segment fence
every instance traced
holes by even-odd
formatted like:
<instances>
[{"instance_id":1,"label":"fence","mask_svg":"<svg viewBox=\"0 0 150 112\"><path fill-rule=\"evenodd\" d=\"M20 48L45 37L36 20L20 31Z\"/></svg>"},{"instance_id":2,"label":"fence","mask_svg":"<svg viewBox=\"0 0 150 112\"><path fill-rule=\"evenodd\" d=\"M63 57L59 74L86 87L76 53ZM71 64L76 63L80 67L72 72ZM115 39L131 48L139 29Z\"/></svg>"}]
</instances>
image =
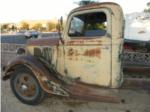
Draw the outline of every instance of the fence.
<instances>
[{"instance_id":1,"label":"fence","mask_svg":"<svg viewBox=\"0 0 150 112\"><path fill-rule=\"evenodd\" d=\"M139 66L150 67L150 53L146 53L132 52L124 52L123 57L123 65L126 66Z\"/></svg>"}]
</instances>

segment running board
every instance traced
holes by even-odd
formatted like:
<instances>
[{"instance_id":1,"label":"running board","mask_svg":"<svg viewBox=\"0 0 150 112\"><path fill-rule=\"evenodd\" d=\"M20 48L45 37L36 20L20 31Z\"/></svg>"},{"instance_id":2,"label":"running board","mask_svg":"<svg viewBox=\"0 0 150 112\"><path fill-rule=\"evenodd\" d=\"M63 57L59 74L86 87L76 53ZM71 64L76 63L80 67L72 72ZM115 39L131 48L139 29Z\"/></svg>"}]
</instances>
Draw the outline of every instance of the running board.
<instances>
[{"instance_id":1,"label":"running board","mask_svg":"<svg viewBox=\"0 0 150 112\"><path fill-rule=\"evenodd\" d=\"M81 84L77 84L69 85L65 86L65 90L69 93L72 98L77 98L82 100L93 101L101 102L114 103L119 103L124 102L124 100L120 98L118 92L119 94L118 90L114 89L109 89L92 86L84 84L83 84L79 83Z\"/></svg>"}]
</instances>

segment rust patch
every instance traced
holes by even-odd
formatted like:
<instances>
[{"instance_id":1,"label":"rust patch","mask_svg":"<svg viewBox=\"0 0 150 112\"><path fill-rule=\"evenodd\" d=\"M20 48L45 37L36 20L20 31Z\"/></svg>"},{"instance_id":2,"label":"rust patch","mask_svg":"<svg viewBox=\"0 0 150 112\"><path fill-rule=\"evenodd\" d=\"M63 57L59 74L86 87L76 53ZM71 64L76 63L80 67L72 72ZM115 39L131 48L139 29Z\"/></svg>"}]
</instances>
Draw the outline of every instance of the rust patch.
<instances>
[{"instance_id":1,"label":"rust patch","mask_svg":"<svg viewBox=\"0 0 150 112\"><path fill-rule=\"evenodd\" d=\"M82 6L73 10L73 11L86 10L84 9L94 8L98 8L103 5L119 5L117 3L111 2L104 2L100 3L95 3L84 6Z\"/></svg>"},{"instance_id":2,"label":"rust patch","mask_svg":"<svg viewBox=\"0 0 150 112\"><path fill-rule=\"evenodd\" d=\"M83 83L77 81L77 82L71 85L65 85L64 87L66 91L69 91L67 92L71 94L69 95L73 98L78 98L82 100L93 101L109 102L112 103L119 103L121 102L121 98L119 96L118 98L115 92L115 95L113 91L110 90L112 89L106 89L102 87L98 87L94 85L90 85Z\"/></svg>"},{"instance_id":3,"label":"rust patch","mask_svg":"<svg viewBox=\"0 0 150 112\"><path fill-rule=\"evenodd\" d=\"M95 37L91 38L84 38L86 37L82 38L82 36L80 39L76 39L66 42L66 45L83 45L81 46L86 45L101 45L102 44L101 40L98 40L97 37L93 38Z\"/></svg>"},{"instance_id":4,"label":"rust patch","mask_svg":"<svg viewBox=\"0 0 150 112\"><path fill-rule=\"evenodd\" d=\"M100 48L95 48L97 49L86 50L83 55L86 56L92 57L96 57L100 58L100 54L101 54Z\"/></svg>"},{"instance_id":5,"label":"rust patch","mask_svg":"<svg viewBox=\"0 0 150 112\"><path fill-rule=\"evenodd\" d=\"M68 51L68 56L73 56L74 55L74 51L71 47Z\"/></svg>"},{"instance_id":6,"label":"rust patch","mask_svg":"<svg viewBox=\"0 0 150 112\"><path fill-rule=\"evenodd\" d=\"M36 45L39 46L42 45L40 46L44 45L42 46L49 45L55 46L59 45L59 38L45 38L43 39L38 39L32 40L28 40L27 45L34 45L32 46Z\"/></svg>"},{"instance_id":7,"label":"rust patch","mask_svg":"<svg viewBox=\"0 0 150 112\"><path fill-rule=\"evenodd\" d=\"M75 50L72 48L71 47L68 51L68 56L79 56L80 55L77 50Z\"/></svg>"},{"instance_id":8,"label":"rust patch","mask_svg":"<svg viewBox=\"0 0 150 112\"><path fill-rule=\"evenodd\" d=\"M95 42L99 44L101 44L101 40L95 40L91 39L93 40L88 40L88 42Z\"/></svg>"},{"instance_id":9,"label":"rust patch","mask_svg":"<svg viewBox=\"0 0 150 112\"><path fill-rule=\"evenodd\" d=\"M70 14L75 12L80 11L87 10L100 8L105 7L105 8L109 6L107 5L111 6L109 5L120 6L116 3L110 2L103 2L101 3L95 3L84 6L82 6L72 10ZM69 14L69 16L70 16L70 15Z\"/></svg>"},{"instance_id":10,"label":"rust patch","mask_svg":"<svg viewBox=\"0 0 150 112\"><path fill-rule=\"evenodd\" d=\"M77 59L78 61L77 56L82 56L95 57L100 58L101 53L100 48L90 49L92 50L87 50L82 54L81 54L77 52L79 51L72 48L69 49L67 54L68 54L70 60L72 60L74 56L74 59L76 56L76 61Z\"/></svg>"},{"instance_id":11,"label":"rust patch","mask_svg":"<svg viewBox=\"0 0 150 112\"><path fill-rule=\"evenodd\" d=\"M84 44L84 41L82 40L77 40L79 41L73 40L68 42L67 41L67 45L80 45Z\"/></svg>"}]
</instances>

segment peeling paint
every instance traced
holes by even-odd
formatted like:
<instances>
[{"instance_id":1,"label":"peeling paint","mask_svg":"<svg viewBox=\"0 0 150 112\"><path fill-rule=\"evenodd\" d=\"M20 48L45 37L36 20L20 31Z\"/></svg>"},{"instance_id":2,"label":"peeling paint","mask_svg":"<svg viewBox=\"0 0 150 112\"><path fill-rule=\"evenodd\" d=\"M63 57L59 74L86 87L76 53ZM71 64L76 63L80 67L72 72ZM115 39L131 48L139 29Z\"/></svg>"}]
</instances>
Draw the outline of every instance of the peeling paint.
<instances>
[{"instance_id":1,"label":"peeling paint","mask_svg":"<svg viewBox=\"0 0 150 112\"><path fill-rule=\"evenodd\" d=\"M100 58L100 54L101 54L100 48L95 48L97 49L86 50L83 55L85 56L94 57Z\"/></svg>"},{"instance_id":2,"label":"peeling paint","mask_svg":"<svg viewBox=\"0 0 150 112\"><path fill-rule=\"evenodd\" d=\"M78 8L72 11L70 15L66 24L67 27L64 30L63 35L64 43L60 42L59 38L55 39L54 38L34 40L29 41L27 45L27 50L30 55L34 55L34 48L37 47L41 49L42 49L42 54L43 58L53 65L53 66L57 72L59 72L61 76L73 78L72 79L80 78L80 81L89 84L115 88L120 86L121 81L122 77L121 66L121 61L117 61L119 56L122 51L122 44L123 38L120 36L122 36L123 28L123 14L122 10L119 5L111 3L101 3L96 5L92 5L85 7ZM72 38L68 36L68 30L70 23L69 23L71 19L74 14L78 14L81 10L86 12L86 13L90 12L91 14L91 10L96 11L100 10L108 12L107 13L108 19L108 26L107 30L108 30L106 35L99 37L77 37ZM46 50L43 55L44 48ZM117 80L120 79L119 81Z\"/></svg>"}]
</instances>

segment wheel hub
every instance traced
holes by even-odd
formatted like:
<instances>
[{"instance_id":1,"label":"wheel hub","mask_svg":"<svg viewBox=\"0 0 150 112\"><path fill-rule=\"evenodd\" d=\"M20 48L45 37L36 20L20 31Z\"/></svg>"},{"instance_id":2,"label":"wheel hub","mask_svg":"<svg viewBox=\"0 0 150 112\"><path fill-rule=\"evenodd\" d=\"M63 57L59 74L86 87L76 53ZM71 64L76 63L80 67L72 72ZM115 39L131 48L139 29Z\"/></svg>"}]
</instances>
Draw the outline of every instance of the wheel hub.
<instances>
[{"instance_id":1,"label":"wheel hub","mask_svg":"<svg viewBox=\"0 0 150 112\"><path fill-rule=\"evenodd\" d=\"M21 84L21 91L27 91L28 89L27 85L23 84L22 86Z\"/></svg>"},{"instance_id":2,"label":"wheel hub","mask_svg":"<svg viewBox=\"0 0 150 112\"><path fill-rule=\"evenodd\" d=\"M15 86L16 90L20 96L26 98L26 99L30 99L34 97L36 94L36 88L37 86L35 82L32 77L28 74L19 74L17 78L16 77Z\"/></svg>"}]
</instances>

